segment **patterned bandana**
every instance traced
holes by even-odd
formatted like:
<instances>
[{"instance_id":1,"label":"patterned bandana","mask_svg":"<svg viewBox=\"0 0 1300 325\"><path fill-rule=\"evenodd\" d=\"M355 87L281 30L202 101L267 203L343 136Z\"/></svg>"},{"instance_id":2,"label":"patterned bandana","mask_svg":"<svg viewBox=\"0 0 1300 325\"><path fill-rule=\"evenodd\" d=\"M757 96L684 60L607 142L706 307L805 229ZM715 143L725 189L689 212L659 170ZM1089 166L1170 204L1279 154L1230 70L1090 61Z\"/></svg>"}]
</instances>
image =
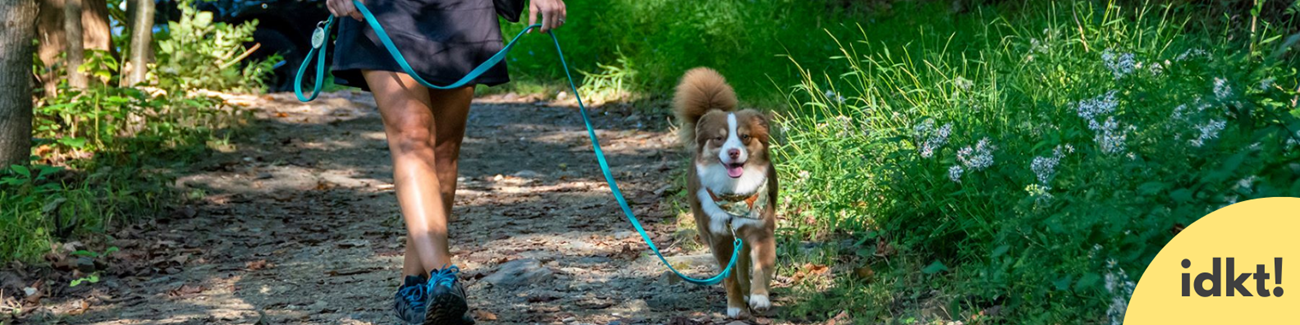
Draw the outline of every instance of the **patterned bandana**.
<instances>
[{"instance_id":1,"label":"patterned bandana","mask_svg":"<svg viewBox=\"0 0 1300 325\"><path fill-rule=\"evenodd\" d=\"M761 214L764 208L767 204L768 196L766 182L750 195L740 195L736 194L724 195L718 195L706 188L707 191L717 206L734 217L753 219L761 219Z\"/></svg>"}]
</instances>

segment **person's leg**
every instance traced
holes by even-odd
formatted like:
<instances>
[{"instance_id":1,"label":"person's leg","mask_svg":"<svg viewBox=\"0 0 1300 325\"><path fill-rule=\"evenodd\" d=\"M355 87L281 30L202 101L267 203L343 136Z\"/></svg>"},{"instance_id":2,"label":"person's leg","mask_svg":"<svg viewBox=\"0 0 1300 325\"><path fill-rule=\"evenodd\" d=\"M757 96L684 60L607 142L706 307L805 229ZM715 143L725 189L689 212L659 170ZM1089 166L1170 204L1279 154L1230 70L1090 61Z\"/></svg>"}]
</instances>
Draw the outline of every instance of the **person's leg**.
<instances>
[{"instance_id":1,"label":"person's leg","mask_svg":"<svg viewBox=\"0 0 1300 325\"><path fill-rule=\"evenodd\" d=\"M443 203L443 210L449 221L456 219L452 213L457 185L459 153L464 134L469 108L473 95L473 86L452 90L442 90L430 89L429 94L435 126L429 132L434 135L435 172L440 184L439 192ZM403 271L403 275L427 275L429 271L422 266L410 236L408 236Z\"/></svg>"},{"instance_id":2,"label":"person's leg","mask_svg":"<svg viewBox=\"0 0 1300 325\"><path fill-rule=\"evenodd\" d=\"M451 222L458 218L452 213L457 185L458 171L458 162L461 144L465 133L467 119L474 92L474 86L469 86L452 90L430 90L436 129L429 131L435 135L435 166L438 179L441 186L439 190L442 196L444 204L444 211Z\"/></svg>"},{"instance_id":3,"label":"person's leg","mask_svg":"<svg viewBox=\"0 0 1300 325\"><path fill-rule=\"evenodd\" d=\"M408 231L407 252L404 265L404 273L422 275L450 264L450 257L447 240L447 218L443 196L439 194L441 186L435 167L436 158L434 136L437 130L429 91L405 74L386 71L363 71L363 75L375 98L383 120L393 163L393 177L400 207Z\"/></svg>"}]
</instances>

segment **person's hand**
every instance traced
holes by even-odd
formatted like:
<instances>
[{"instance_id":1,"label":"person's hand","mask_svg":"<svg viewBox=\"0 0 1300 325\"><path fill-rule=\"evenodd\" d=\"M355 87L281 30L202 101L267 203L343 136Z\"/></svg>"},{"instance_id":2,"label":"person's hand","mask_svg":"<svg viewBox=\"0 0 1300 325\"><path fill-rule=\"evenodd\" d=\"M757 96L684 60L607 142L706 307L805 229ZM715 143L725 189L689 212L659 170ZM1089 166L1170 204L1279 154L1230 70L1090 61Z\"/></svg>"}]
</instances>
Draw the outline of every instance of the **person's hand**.
<instances>
[{"instance_id":1,"label":"person's hand","mask_svg":"<svg viewBox=\"0 0 1300 325\"><path fill-rule=\"evenodd\" d=\"M529 15L529 26L538 23L537 19L539 14L542 16L540 32L546 32L565 25L566 9L563 0L530 0Z\"/></svg>"},{"instance_id":2,"label":"person's hand","mask_svg":"<svg viewBox=\"0 0 1300 325\"><path fill-rule=\"evenodd\" d=\"M351 0L327 0L326 4L329 11L336 17L350 16L358 21L363 21L363 16L356 8ZM357 0L360 1L364 4L364 0Z\"/></svg>"}]
</instances>

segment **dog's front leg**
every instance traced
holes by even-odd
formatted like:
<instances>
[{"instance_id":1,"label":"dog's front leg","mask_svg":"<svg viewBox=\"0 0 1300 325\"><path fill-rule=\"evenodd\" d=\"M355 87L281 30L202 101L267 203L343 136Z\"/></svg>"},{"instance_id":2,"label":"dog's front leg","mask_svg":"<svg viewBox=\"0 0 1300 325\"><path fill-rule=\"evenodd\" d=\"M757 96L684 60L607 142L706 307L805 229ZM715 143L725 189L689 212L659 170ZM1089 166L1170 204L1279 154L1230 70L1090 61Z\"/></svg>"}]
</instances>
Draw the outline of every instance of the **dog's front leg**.
<instances>
[{"instance_id":1,"label":"dog's front leg","mask_svg":"<svg viewBox=\"0 0 1300 325\"><path fill-rule=\"evenodd\" d=\"M712 234L731 234L727 224L731 220L732 216L720 208L705 189L701 188L697 193L697 197L703 211L710 218L709 229Z\"/></svg>"}]
</instances>

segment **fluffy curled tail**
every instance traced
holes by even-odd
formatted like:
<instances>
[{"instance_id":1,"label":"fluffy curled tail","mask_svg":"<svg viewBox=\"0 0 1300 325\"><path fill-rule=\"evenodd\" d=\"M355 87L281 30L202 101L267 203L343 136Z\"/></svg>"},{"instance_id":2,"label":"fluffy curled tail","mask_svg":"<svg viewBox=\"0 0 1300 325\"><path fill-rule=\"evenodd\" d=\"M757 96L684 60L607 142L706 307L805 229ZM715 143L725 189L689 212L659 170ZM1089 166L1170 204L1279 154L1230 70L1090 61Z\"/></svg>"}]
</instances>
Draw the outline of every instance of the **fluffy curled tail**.
<instances>
[{"instance_id":1,"label":"fluffy curled tail","mask_svg":"<svg viewBox=\"0 0 1300 325\"><path fill-rule=\"evenodd\" d=\"M733 89L717 71L706 67L698 67L690 70L685 73L676 89L673 104L674 115L680 123L679 136L681 142L690 148L694 142L695 134L695 125L702 116L712 110L732 111L736 109L737 99Z\"/></svg>"}]
</instances>

